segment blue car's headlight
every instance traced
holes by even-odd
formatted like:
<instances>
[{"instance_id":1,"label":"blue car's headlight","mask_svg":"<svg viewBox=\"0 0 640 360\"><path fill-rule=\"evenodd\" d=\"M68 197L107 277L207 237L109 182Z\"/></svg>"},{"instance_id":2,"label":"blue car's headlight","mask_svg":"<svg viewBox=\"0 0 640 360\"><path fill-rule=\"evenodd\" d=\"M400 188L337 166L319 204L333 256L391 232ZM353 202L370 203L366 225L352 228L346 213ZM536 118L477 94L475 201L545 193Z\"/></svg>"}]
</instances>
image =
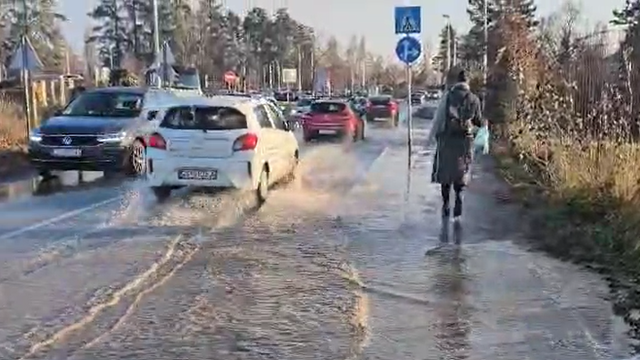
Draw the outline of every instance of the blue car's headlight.
<instances>
[{"instance_id":1,"label":"blue car's headlight","mask_svg":"<svg viewBox=\"0 0 640 360\"><path fill-rule=\"evenodd\" d=\"M120 132L118 133L107 134L99 135L98 137L98 141L104 143L115 143L122 142L126 137L127 133L125 132Z\"/></svg>"},{"instance_id":2,"label":"blue car's headlight","mask_svg":"<svg viewBox=\"0 0 640 360\"><path fill-rule=\"evenodd\" d=\"M32 142L39 142L42 140L42 136L39 130L37 129L35 129L31 131L29 135L29 141Z\"/></svg>"}]
</instances>

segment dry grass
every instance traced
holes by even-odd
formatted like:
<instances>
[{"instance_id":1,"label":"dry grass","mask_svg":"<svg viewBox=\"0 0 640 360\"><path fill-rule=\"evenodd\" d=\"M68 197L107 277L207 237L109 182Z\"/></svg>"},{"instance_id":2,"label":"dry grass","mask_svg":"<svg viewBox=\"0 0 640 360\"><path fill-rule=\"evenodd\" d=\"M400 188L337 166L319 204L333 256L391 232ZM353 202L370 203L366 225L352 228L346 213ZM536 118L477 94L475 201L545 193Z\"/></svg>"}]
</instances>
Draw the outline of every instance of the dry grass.
<instances>
[{"instance_id":1,"label":"dry grass","mask_svg":"<svg viewBox=\"0 0 640 360\"><path fill-rule=\"evenodd\" d=\"M4 98L0 98L0 176L6 176L16 172L24 170L27 166L27 159L25 154L26 136L26 125L21 106Z\"/></svg>"},{"instance_id":2,"label":"dry grass","mask_svg":"<svg viewBox=\"0 0 640 360\"><path fill-rule=\"evenodd\" d=\"M21 149L25 145L26 137L26 124L21 106L15 103L2 98L0 98L0 151L13 150Z\"/></svg>"},{"instance_id":3,"label":"dry grass","mask_svg":"<svg viewBox=\"0 0 640 360\"><path fill-rule=\"evenodd\" d=\"M503 167L503 172L514 188L515 195L531 204L531 194L537 198L535 211L529 212L537 246L561 258L585 264L595 270L608 275L615 297L615 308L620 315L627 315L631 309L640 309L640 212L640 144L632 142L578 140L569 136L550 136L542 140L540 136L527 132L526 127L516 122L508 130L509 150L495 153ZM627 318L632 328L637 329L640 339L640 323Z\"/></svg>"}]
</instances>

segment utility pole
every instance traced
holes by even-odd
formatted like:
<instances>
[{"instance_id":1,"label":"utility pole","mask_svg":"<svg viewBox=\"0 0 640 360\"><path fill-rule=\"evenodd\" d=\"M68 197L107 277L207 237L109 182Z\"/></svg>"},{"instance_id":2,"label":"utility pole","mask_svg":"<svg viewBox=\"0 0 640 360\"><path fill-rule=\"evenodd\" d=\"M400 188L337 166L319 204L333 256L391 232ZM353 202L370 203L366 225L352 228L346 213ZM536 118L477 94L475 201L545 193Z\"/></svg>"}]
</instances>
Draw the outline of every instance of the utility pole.
<instances>
[{"instance_id":1,"label":"utility pole","mask_svg":"<svg viewBox=\"0 0 640 360\"><path fill-rule=\"evenodd\" d=\"M31 131L31 85L29 73L28 52L29 40L28 42L29 26L28 6L26 0L22 0L23 10L23 33L21 37L22 67L22 72L24 95L24 107L26 118L26 125L27 139Z\"/></svg>"},{"instance_id":2,"label":"utility pole","mask_svg":"<svg viewBox=\"0 0 640 360\"><path fill-rule=\"evenodd\" d=\"M483 82L482 103L483 110L484 112L486 94L487 90L488 66L488 0L484 0L484 7L483 11L484 15L484 43L483 66Z\"/></svg>"},{"instance_id":3,"label":"utility pole","mask_svg":"<svg viewBox=\"0 0 640 360\"><path fill-rule=\"evenodd\" d=\"M155 58L157 62L158 61L160 57L160 36L159 21L158 0L153 0L153 5L154 27L154 40Z\"/></svg>"},{"instance_id":4,"label":"utility pole","mask_svg":"<svg viewBox=\"0 0 640 360\"><path fill-rule=\"evenodd\" d=\"M452 39L453 45L452 43L453 49L452 64L454 68L457 64L457 39L454 37L452 37Z\"/></svg>"},{"instance_id":5,"label":"utility pole","mask_svg":"<svg viewBox=\"0 0 640 360\"><path fill-rule=\"evenodd\" d=\"M112 4L113 8L113 16L112 20L114 24L114 32L115 48L116 62L119 68L120 66L120 41L119 26L118 19L119 21L118 12L118 5L117 0L113 0ZM112 67L113 69L113 64Z\"/></svg>"},{"instance_id":6,"label":"utility pole","mask_svg":"<svg viewBox=\"0 0 640 360\"><path fill-rule=\"evenodd\" d=\"M297 48L298 62L297 78L298 82L298 91L302 91L302 55L301 51L302 51L300 44Z\"/></svg>"},{"instance_id":7,"label":"utility pole","mask_svg":"<svg viewBox=\"0 0 640 360\"><path fill-rule=\"evenodd\" d=\"M451 65L451 31L450 16L446 14L442 15L446 20L447 41L446 56L446 65L444 69L445 73L444 74L444 81L442 82L446 83L446 81Z\"/></svg>"}]
</instances>

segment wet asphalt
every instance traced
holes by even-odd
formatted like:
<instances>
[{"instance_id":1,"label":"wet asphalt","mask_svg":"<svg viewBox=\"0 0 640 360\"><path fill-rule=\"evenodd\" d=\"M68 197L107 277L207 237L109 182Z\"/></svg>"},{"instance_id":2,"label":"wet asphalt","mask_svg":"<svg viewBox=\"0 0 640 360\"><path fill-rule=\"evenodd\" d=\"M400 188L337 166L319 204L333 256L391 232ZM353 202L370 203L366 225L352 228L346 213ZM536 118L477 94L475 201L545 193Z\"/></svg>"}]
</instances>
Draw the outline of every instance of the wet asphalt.
<instances>
[{"instance_id":1,"label":"wet asphalt","mask_svg":"<svg viewBox=\"0 0 640 360\"><path fill-rule=\"evenodd\" d=\"M77 186L78 173L65 173L58 183L42 185L36 178L0 185L0 359L220 359L394 359L473 359L482 360L505 359L628 359L630 350L623 321L612 314L605 282L594 274L528 250L516 207L495 201L495 194L506 190L493 174L490 159L483 159L473 168L473 180L465 195L465 212L459 227L440 218L439 189L429 182L432 150L423 147L430 121L415 119L414 146L409 162L404 124L398 129L370 126L365 143L317 143L305 146L297 180L276 187L264 207L256 210L244 194L181 191L166 204L156 204L143 181L101 179L98 174L83 173L84 184Z\"/></svg>"}]
</instances>

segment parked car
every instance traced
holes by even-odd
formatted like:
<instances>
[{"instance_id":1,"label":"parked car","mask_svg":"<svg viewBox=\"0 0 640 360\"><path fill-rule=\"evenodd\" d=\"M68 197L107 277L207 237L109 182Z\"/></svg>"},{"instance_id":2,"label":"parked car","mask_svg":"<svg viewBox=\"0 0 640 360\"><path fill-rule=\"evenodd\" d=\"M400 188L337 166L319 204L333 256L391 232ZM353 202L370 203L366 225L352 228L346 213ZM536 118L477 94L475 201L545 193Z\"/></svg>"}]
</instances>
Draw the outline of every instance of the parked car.
<instances>
[{"instance_id":1,"label":"parked car","mask_svg":"<svg viewBox=\"0 0 640 360\"><path fill-rule=\"evenodd\" d=\"M305 142L309 142L323 135L340 136L344 136L348 137L354 141L364 140L365 136L365 123L362 119L351 107L347 101L333 100L321 100L313 102L309 112L302 117L302 121L303 135Z\"/></svg>"},{"instance_id":2,"label":"parked car","mask_svg":"<svg viewBox=\"0 0 640 360\"><path fill-rule=\"evenodd\" d=\"M162 201L170 196L172 190L184 186L193 186L219 188L231 188L254 192L257 202L262 203L266 200L270 186L283 179L293 176L299 157L298 143L279 109L267 100L224 96L217 96L209 98L190 98L176 104L169 109L155 133L150 137L148 152L147 181L158 200Z\"/></svg>"},{"instance_id":3,"label":"parked car","mask_svg":"<svg viewBox=\"0 0 640 360\"><path fill-rule=\"evenodd\" d=\"M171 91L133 87L110 87L104 88L88 89L78 94L68 105L31 132L29 137L28 154L31 162L43 178L52 177L52 171L78 170L103 171L107 175L114 173L123 172L130 175L140 175L144 173L147 137L159 123L158 119L166 108L164 104L181 97Z\"/></svg>"},{"instance_id":4,"label":"parked car","mask_svg":"<svg viewBox=\"0 0 640 360\"><path fill-rule=\"evenodd\" d=\"M370 98L366 112L367 121L375 121L378 119L382 119L391 123L394 127L398 126L399 120L399 108L397 103L393 100L391 96L385 95L381 96L375 96Z\"/></svg>"}]
</instances>

